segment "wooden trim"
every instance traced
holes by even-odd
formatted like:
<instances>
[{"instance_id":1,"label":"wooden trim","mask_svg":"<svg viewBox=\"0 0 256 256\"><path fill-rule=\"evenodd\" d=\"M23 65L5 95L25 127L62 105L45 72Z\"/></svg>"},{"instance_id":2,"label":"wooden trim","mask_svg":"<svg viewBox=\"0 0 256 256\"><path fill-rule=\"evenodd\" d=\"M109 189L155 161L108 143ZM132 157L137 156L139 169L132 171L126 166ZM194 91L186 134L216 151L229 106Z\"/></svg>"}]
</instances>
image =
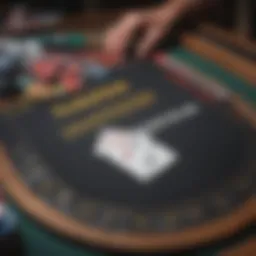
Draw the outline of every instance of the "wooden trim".
<instances>
[{"instance_id":1,"label":"wooden trim","mask_svg":"<svg viewBox=\"0 0 256 256\"><path fill-rule=\"evenodd\" d=\"M223 48L205 40L203 40L199 37L193 34L184 34L182 37L182 43L185 47L194 52L213 61L230 71L241 77L253 85L256 85L256 64L253 62L245 59L241 57L235 55L231 52Z\"/></svg>"},{"instance_id":2,"label":"wooden trim","mask_svg":"<svg viewBox=\"0 0 256 256\"><path fill-rule=\"evenodd\" d=\"M203 24L199 26L199 31L200 31L206 34L213 34L217 37L223 40L223 41L227 41L227 42L236 46L242 48L246 50L251 51L256 53L256 42L252 40L248 40L248 38L241 36L241 34L236 33L232 31L224 30L213 25L208 23L209 24Z\"/></svg>"}]
</instances>

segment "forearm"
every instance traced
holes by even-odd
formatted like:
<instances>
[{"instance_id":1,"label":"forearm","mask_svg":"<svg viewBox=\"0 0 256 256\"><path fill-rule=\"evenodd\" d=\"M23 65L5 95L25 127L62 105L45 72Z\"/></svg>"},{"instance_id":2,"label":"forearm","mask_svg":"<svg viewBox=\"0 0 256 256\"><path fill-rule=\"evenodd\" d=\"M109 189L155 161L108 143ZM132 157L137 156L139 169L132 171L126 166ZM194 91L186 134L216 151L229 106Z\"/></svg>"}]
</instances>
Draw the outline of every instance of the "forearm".
<instances>
[{"instance_id":1,"label":"forearm","mask_svg":"<svg viewBox=\"0 0 256 256\"><path fill-rule=\"evenodd\" d=\"M201 9L208 3L213 0L168 0L164 5L164 9L166 10L167 16L171 11L175 17L176 15L176 18L180 18L187 14L189 12L190 12Z\"/></svg>"}]
</instances>

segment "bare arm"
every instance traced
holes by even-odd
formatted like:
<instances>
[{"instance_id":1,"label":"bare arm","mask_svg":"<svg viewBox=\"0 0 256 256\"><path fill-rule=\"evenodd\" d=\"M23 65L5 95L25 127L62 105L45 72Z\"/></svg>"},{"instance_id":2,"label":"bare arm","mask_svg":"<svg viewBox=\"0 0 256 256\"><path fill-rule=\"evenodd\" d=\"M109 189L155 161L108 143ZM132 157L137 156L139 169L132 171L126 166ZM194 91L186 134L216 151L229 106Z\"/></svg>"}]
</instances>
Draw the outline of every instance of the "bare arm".
<instances>
[{"instance_id":1,"label":"bare arm","mask_svg":"<svg viewBox=\"0 0 256 256\"><path fill-rule=\"evenodd\" d=\"M109 31L107 31L105 43L105 47L107 51L114 52L122 57L134 33L139 29L144 29L145 34L141 41L138 43L136 52L138 56L142 57L146 55L169 30L173 26L175 22L183 17L189 12L195 10L200 9L206 3L212 0L169 0L163 4L157 6L149 9L131 12L124 16L115 26L111 27Z\"/></svg>"}]
</instances>

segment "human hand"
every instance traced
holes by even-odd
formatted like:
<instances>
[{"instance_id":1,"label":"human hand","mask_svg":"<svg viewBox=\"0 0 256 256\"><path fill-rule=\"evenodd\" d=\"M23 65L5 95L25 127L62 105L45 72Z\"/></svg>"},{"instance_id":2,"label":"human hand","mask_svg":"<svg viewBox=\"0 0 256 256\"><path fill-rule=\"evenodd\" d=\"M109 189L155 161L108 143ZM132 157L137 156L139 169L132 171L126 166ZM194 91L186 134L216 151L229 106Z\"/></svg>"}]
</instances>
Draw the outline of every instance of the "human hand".
<instances>
[{"instance_id":1,"label":"human hand","mask_svg":"<svg viewBox=\"0 0 256 256\"><path fill-rule=\"evenodd\" d=\"M159 6L152 9L132 11L122 17L115 26L112 27L107 31L104 43L105 50L116 54L121 58L123 58L128 47L133 37L137 32L142 30L143 36L135 47L135 55L139 57L145 57L167 33L171 28L179 17L182 9L177 5L177 0L170 3Z\"/></svg>"},{"instance_id":2,"label":"human hand","mask_svg":"<svg viewBox=\"0 0 256 256\"><path fill-rule=\"evenodd\" d=\"M104 43L104 47L107 52L113 53L121 58L124 58L126 51L130 44L135 34L142 31L143 36L135 47L135 55L138 57L145 57L156 45L170 30L176 22L179 19L187 12L194 8L198 9L201 4L208 1L196 0L168 0L166 3L156 7L145 10L139 10L130 12L122 17L116 24L107 31Z\"/></svg>"},{"instance_id":3,"label":"human hand","mask_svg":"<svg viewBox=\"0 0 256 256\"><path fill-rule=\"evenodd\" d=\"M106 34L105 43L105 48L108 52L112 52L119 56L120 58L124 57L126 51L134 36L138 31L142 30L143 37L138 40L140 40L136 46L135 52L136 56L142 57L146 55L165 35L172 25L174 16L171 11L167 12L167 11L161 8L156 8L156 9L136 11L131 12L122 17L120 21L114 26L109 29Z\"/></svg>"}]
</instances>

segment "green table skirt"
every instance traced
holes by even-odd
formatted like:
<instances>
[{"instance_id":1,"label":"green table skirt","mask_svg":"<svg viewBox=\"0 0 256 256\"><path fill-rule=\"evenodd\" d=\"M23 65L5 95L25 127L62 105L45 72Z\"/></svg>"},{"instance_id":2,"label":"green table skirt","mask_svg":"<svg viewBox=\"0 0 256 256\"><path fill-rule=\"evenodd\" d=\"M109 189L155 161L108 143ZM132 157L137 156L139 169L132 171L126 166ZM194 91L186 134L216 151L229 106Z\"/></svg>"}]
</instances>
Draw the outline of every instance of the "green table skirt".
<instances>
[{"instance_id":1,"label":"green table skirt","mask_svg":"<svg viewBox=\"0 0 256 256\"><path fill-rule=\"evenodd\" d=\"M84 247L84 246L75 244L68 240L61 238L47 230L34 221L26 215L15 205L13 208L18 215L20 228L25 247L26 256L109 256L110 254L95 251ZM255 106L256 102L256 92L255 88L237 76L228 72L217 65L195 54L180 47L178 47L169 53L175 58L179 60L210 77L211 77L220 82L233 91L241 95L241 97ZM234 238L222 242L213 244L195 251L186 253L181 255L194 256L217 256L217 254L222 248L241 241L251 235L256 234L255 227L250 227ZM171 253L167 255L172 255Z\"/></svg>"}]
</instances>

